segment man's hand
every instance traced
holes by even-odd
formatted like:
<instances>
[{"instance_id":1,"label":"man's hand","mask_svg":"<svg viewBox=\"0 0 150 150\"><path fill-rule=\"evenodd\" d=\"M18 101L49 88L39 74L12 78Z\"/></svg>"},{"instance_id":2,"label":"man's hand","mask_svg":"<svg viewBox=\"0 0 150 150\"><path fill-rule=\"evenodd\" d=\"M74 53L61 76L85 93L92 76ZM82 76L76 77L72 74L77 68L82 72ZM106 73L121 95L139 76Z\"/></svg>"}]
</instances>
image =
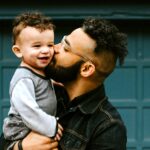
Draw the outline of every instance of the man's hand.
<instances>
[{"instance_id":1,"label":"man's hand","mask_svg":"<svg viewBox=\"0 0 150 150\"><path fill-rule=\"evenodd\" d=\"M50 138L39 134L35 132L32 132L28 134L27 137L24 138L22 144L23 150L58 150L58 142L52 139L50 139ZM18 150L18 141L15 145L13 150Z\"/></svg>"}]
</instances>

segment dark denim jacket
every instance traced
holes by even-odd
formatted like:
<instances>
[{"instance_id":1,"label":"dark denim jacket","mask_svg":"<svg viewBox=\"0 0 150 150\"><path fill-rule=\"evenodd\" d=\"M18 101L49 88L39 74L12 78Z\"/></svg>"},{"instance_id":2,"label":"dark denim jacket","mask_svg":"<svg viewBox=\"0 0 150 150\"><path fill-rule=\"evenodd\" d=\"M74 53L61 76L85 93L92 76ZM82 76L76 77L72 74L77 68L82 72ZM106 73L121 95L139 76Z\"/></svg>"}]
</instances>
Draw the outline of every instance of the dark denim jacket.
<instances>
[{"instance_id":1,"label":"dark denim jacket","mask_svg":"<svg viewBox=\"0 0 150 150\"><path fill-rule=\"evenodd\" d=\"M64 131L63 136L60 142L60 148L58 149L69 150L126 150L126 144L127 140L126 133L126 129L122 120L119 113L118 112L115 107L112 106L105 94L104 86L103 85L90 92L78 97L71 101L71 102L68 106L68 102L62 98L58 98L58 114L60 117L59 122L61 123L65 130Z\"/></svg>"},{"instance_id":2,"label":"dark denim jacket","mask_svg":"<svg viewBox=\"0 0 150 150\"><path fill-rule=\"evenodd\" d=\"M70 102L69 101L65 92L65 91L58 89L56 89L58 100L58 111L59 121L62 125L64 127L64 131L63 136L59 144L59 149L66 150L126 150L126 144L127 140L126 133L126 129L120 116L118 112L115 107L112 106L105 94L104 86L103 85L90 92L76 98ZM7 147L10 143L11 142L5 140L2 135L0 142L0 148L4 149L6 148L2 148L3 146ZM64 96L64 98L62 98L62 93Z\"/></svg>"}]
</instances>

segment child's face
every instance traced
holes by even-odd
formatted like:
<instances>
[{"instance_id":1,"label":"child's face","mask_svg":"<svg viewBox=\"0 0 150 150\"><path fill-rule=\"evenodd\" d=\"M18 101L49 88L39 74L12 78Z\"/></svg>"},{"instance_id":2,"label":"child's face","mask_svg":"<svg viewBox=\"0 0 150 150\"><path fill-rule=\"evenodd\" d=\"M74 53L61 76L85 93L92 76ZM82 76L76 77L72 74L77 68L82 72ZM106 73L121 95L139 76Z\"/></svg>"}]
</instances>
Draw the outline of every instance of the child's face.
<instances>
[{"instance_id":1,"label":"child's face","mask_svg":"<svg viewBox=\"0 0 150 150\"><path fill-rule=\"evenodd\" d=\"M25 66L32 68L30 69L40 70L42 71L50 62L53 56L54 52L53 46L54 44L54 31L48 29L41 32L41 31L33 27L25 27L21 32L17 40L16 44L19 48L22 58L22 62L21 64Z\"/></svg>"}]
</instances>

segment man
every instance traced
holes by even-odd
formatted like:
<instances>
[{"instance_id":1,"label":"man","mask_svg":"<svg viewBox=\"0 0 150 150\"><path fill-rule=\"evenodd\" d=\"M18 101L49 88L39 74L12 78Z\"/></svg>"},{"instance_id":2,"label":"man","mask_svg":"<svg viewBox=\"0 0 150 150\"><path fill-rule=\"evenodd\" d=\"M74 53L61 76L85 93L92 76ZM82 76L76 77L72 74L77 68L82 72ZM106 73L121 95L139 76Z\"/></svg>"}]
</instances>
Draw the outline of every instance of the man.
<instances>
[{"instance_id":1,"label":"man","mask_svg":"<svg viewBox=\"0 0 150 150\"><path fill-rule=\"evenodd\" d=\"M63 135L59 143L58 149L71 150L126 150L126 144L127 140L126 133L126 129L120 115L116 109L108 100L106 93L105 95L104 81L113 71L116 65L118 59L121 66L127 53L127 40L126 35L118 30L116 26L107 21L102 19L88 18L84 22L81 28L77 28L70 34L64 37L61 43L55 46L55 55L53 60L47 69L47 74L56 81L63 83L66 90L63 90L62 87L56 87L56 91L58 102L57 115L59 118L59 123L61 123L64 129ZM53 140L33 132L31 132L22 142L22 146L24 150L39 150L57 149L57 142ZM18 141L13 149L18 150ZM4 145L9 145L9 142ZM19 147L21 145L19 141Z\"/></svg>"}]
</instances>

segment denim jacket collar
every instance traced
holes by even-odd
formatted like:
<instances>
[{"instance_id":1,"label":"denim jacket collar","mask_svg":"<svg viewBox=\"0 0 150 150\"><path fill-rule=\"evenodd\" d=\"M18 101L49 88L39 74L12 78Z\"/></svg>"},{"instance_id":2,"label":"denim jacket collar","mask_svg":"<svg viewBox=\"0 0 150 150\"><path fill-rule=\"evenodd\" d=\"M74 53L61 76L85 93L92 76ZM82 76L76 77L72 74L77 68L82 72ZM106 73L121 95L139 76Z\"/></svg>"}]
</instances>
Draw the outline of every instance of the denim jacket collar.
<instances>
[{"instance_id":1,"label":"denim jacket collar","mask_svg":"<svg viewBox=\"0 0 150 150\"><path fill-rule=\"evenodd\" d=\"M94 113L102 102L103 101L107 98L106 97L105 92L104 85L102 85L93 90L89 92L74 99L75 101L77 100L81 102L79 103L81 104L77 105L77 109L78 107L80 111L84 114L90 114Z\"/></svg>"}]
</instances>

